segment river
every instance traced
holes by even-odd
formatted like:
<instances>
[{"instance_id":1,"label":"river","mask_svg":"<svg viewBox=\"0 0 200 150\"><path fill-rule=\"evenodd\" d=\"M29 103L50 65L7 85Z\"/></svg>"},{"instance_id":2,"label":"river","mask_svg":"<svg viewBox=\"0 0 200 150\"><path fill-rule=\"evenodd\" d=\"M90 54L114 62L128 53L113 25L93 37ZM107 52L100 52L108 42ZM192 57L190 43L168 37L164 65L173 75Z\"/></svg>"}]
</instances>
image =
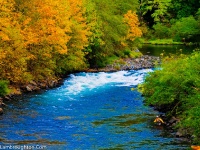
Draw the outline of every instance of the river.
<instances>
[{"instance_id":1,"label":"river","mask_svg":"<svg viewBox=\"0 0 200 150\"><path fill-rule=\"evenodd\" d=\"M184 150L190 146L169 134L161 127L155 125L153 121L158 112L143 104L143 98L137 90L131 90L144 80L144 76L149 72L154 71L151 69L143 69L141 70L121 71L110 73L101 72L97 73L78 73L69 75L65 80L62 86L36 94L24 96L15 101L11 101L6 108L4 115L0 116L0 125L1 129L0 134L0 142L1 150L3 146L15 146L16 149L27 149L70 150L94 150L98 149L147 150L173 150L177 149Z\"/></svg>"},{"instance_id":2,"label":"river","mask_svg":"<svg viewBox=\"0 0 200 150\"><path fill-rule=\"evenodd\" d=\"M140 49L141 53L145 55L160 56L161 53L164 53L165 55L174 54L180 54L180 53L184 54L188 55L186 54L190 54L198 47L195 45L191 46L179 45L158 45L144 44Z\"/></svg>"}]
</instances>

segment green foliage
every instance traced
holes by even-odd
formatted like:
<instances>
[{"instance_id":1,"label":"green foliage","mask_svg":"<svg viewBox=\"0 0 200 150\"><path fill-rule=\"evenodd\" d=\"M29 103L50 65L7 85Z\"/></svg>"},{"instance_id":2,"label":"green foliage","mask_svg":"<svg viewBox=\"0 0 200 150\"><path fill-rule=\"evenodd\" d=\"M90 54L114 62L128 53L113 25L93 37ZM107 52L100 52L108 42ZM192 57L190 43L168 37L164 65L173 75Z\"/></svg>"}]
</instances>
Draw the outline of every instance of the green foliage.
<instances>
[{"instance_id":1,"label":"green foliage","mask_svg":"<svg viewBox=\"0 0 200 150\"><path fill-rule=\"evenodd\" d=\"M173 41L169 43L180 42L199 42L198 38L200 34L200 28L199 30L200 24L200 23L199 19L197 14L197 17L190 16L179 19L172 19L171 18L170 23L166 24L162 23L158 23L152 26L154 30L150 30L146 37L152 39L173 39ZM151 36L148 35L151 34Z\"/></svg>"},{"instance_id":2,"label":"green foliage","mask_svg":"<svg viewBox=\"0 0 200 150\"><path fill-rule=\"evenodd\" d=\"M4 96L9 93L9 89L8 86L9 82L4 80L0 80L0 97Z\"/></svg>"},{"instance_id":3,"label":"green foliage","mask_svg":"<svg viewBox=\"0 0 200 150\"><path fill-rule=\"evenodd\" d=\"M137 43L130 45L126 46L122 44L124 42L126 35L127 37L128 26L125 24L123 15L129 11L127 10L131 10L135 11L138 7L138 1L134 0L126 0L120 1L116 0L112 1L104 0L92 0L93 5L94 3L96 17L97 19L98 27L98 31L94 33L97 35L95 39L93 38L92 42L88 48L92 51L87 55L87 59L89 59L89 64L90 62L91 67L100 67L105 66L109 57L115 55L119 56L122 54L123 56L123 51L129 46L132 48L132 45L137 46ZM133 40L132 42L129 43L133 43Z\"/></svg>"},{"instance_id":4,"label":"green foliage","mask_svg":"<svg viewBox=\"0 0 200 150\"><path fill-rule=\"evenodd\" d=\"M151 105L158 106L159 108L163 108L168 111L168 115L175 115L181 117L181 121L178 126L181 128L187 129L187 132L192 135L194 134L199 141L200 135L200 131L198 127L200 121L199 117L200 103L199 99L200 97L200 75L199 77L200 71L199 72L200 64L200 52L198 51L187 57L183 55L178 56L180 57L175 56L167 57L163 59L163 63L161 67L163 69L158 69L151 73L147 76L144 83L140 86L140 90L144 95L146 104Z\"/></svg>"},{"instance_id":5,"label":"green foliage","mask_svg":"<svg viewBox=\"0 0 200 150\"><path fill-rule=\"evenodd\" d=\"M191 38L191 36L198 34L200 32L199 28L198 23L193 16L188 17L182 18L180 20L176 21L176 23L172 25L171 29L171 33L174 33L174 35L172 34L174 37L187 38Z\"/></svg>"},{"instance_id":6,"label":"green foliage","mask_svg":"<svg viewBox=\"0 0 200 150\"><path fill-rule=\"evenodd\" d=\"M145 37L149 39L158 38L170 38L177 42L199 42L199 38L200 32L199 28L200 26L199 15L200 1L198 0L194 0L190 1L186 0L161 0L163 1L153 0L150 1L146 0L142 0L144 1L140 1L140 9L141 7L140 13L142 17L143 20L150 29L145 36Z\"/></svg>"},{"instance_id":7,"label":"green foliage","mask_svg":"<svg viewBox=\"0 0 200 150\"><path fill-rule=\"evenodd\" d=\"M195 14L200 6L200 1L198 0L172 0L172 5L170 6L170 10L173 14L174 17L178 19L182 18L183 17L188 17L192 15L196 15Z\"/></svg>"},{"instance_id":8,"label":"green foliage","mask_svg":"<svg viewBox=\"0 0 200 150\"><path fill-rule=\"evenodd\" d=\"M170 37L169 27L168 27L165 25L161 23L158 23L154 25L153 28L155 31L155 36L158 38L166 38Z\"/></svg>"},{"instance_id":9,"label":"green foliage","mask_svg":"<svg viewBox=\"0 0 200 150\"><path fill-rule=\"evenodd\" d=\"M171 0L154 0L150 1L148 0L144 0L144 2L143 0L141 4L142 14L144 15L148 13L148 12L152 12L151 15L152 18L153 16L154 22L166 22L170 15L168 11L169 7L171 4Z\"/></svg>"}]
</instances>

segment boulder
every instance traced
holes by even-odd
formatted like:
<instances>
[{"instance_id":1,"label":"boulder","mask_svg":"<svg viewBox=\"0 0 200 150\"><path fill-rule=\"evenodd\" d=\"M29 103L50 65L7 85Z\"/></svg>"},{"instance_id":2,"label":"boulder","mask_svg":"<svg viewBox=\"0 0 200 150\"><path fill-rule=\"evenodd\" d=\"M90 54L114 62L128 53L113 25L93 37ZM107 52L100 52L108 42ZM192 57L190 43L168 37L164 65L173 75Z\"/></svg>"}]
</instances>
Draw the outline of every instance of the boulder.
<instances>
[{"instance_id":1,"label":"boulder","mask_svg":"<svg viewBox=\"0 0 200 150\"><path fill-rule=\"evenodd\" d=\"M30 84L29 83L26 87L26 91L29 92L35 91L39 91L41 89L36 85L37 86Z\"/></svg>"},{"instance_id":2,"label":"boulder","mask_svg":"<svg viewBox=\"0 0 200 150\"><path fill-rule=\"evenodd\" d=\"M26 88L26 89L28 92L32 92L33 90L33 89L31 85L27 85Z\"/></svg>"},{"instance_id":3,"label":"boulder","mask_svg":"<svg viewBox=\"0 0 200 150\"><path fill-rule=\"evenodd\" d=\"M175 135L177 137L183 137L183 133L182 133L179 131L177 131Z\"/></svg>"},{"instance_id":4,"label":"boulder","mask_svg":"<svg viewBox=\"0 0 200 150\"><path fill-rule=\"evenodd\" d=\"M50 80L48 83L48 87L51 88L56 87L57 83L58 82L54 80Z\"/></svg>"}]
</instances>

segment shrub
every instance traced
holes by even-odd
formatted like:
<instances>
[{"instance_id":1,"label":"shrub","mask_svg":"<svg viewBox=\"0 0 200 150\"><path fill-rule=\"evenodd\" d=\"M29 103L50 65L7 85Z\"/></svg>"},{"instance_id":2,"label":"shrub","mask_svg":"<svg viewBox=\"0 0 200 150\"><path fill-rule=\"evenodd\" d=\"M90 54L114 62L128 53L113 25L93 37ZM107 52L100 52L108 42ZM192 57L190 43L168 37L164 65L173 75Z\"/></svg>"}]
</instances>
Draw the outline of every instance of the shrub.
<instances>
[{"instance_id":1,"label":"shrub","mask_svg":"<svg viewBox=\"0 0 200 150\"><path fill-rule=\"evenodd\" d=\"M168 38L169 36L169 28L166 26L160 23L157 23L157 24L153 26L153 27L155 31L155 36L159 38Z\"/></svg>"},{"instance_id":2,"label":"shrub","mask_svg":"<svg viewBox=\"0 0 200 150\"><path fill-rule=\"evenodd\" d=\"M184 38L184 39L188 40L193 36L198 34L199 33L199 29L198 20L197 22L193 16L189 16L191 17L180 18L182 19L176 21L176 23L172 25L171 29L171 33L175 34L173 35L175 40L179 40Z\"/></svg>"},{"instance_id":3,"label":"shrub","mask_svg":"<svg viewBox=\"0 0 200 150\"><path fill-rule=\"evenodd\" d=\"M186 56L181 55L178 57L174 55L167 57L163 59L163 63L161 66L162 69L157 70L149 74L145 79L144 83L140 86L140 90L145 97L145 103L149 105L153 105L156 107L165 109L167 111L167 115L170 116L174 115L179 117L181 120L177 127L181 128L188 132L191 135L195 135L195 140L200 144L199 139L200 141L200 132L199 125L200 121L199 117L200 113L200 75L199 77L200 71L200 52L198 51L186 57Z\"/></svg>"},{"instance_id":4,"label":"shrub","mask_svg":"<svg viewBox=\"0 0 200 150\"><path fill-rule=\"evenodd\" d=\"M0 81L0 97L3 96L4 96L9 93L8 82L9 81L1 80Z\"/></svg>"}]
</instances>

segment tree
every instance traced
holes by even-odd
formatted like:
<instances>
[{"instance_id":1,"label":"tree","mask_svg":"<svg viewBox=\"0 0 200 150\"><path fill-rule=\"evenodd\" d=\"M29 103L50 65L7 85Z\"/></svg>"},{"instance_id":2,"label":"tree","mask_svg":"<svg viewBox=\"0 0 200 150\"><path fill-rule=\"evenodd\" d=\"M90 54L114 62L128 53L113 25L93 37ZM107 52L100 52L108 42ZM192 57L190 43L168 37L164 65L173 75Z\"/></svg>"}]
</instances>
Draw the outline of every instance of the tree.
<instances>
[{"instance_id":1,"label":"tree","mask_svg":"<svg viewBox=\"0 0 200 150\"><path fill-rule=\"evenodd\" d=\"M21 25L19 24L19 20L20 20L22 15L18 12L15 9L15 2L12 0L3 0L5 1L0 1L0 39L1 37L0 46L0 78L5 80L5 79L10 81L12 83L18 83L25 82L31 78L30 74L27 70L27 60L29 59L28 55L29 55L24 48L24 38L21 32Z\"/></svg>"},{"instance_id":2,"label":"tree","mask_svg":"<svg viewBox=\"0 0 200 150\"><path fill-rule=\"evenodd\" d=\"M129 30L128 28L128 31L126 39L133 41L136 39L134 38L140 37L142 36L142 32L140 28L139 27L139 21L138 17L134 11L133 13L130 9L124 16L125 22L128 26Z\"/></svg>"},{"instance_id":3,"label":"tree","mask_svg":"<svg viewBox=\"0 0 200 150\"><path fill-rule=\"evenodd\" d=\"M173 24L171 28L171 32L174 34L172 34L174 38L174 39L178 40L182 40L183 38L187 41L191 39L194 36L199 34L200 32L198 23L193 16L189 16L191 17L184 17L176 21L175 24Z\"/></svg>"},{"instance_id":4,"label":"tree","mask_svg":"<svg viewBox=\"0 0 200 150\"><path fill-rule=\"evenodd\" d=\"M188 17L192 15L194 16L200 6L200 1L198 0L172 0L172 4L170 6L170 12L174 18L181 19L183 17Z\"/></svg>"},{"instance_id":5,"label":"tree","mask_svg":"<svg viewBox=\"0 0 200 150\"><path fill-rule=\"evenodd\" d=\"M70 39L69 33L71 33L71 23L69 20L70 14L69 7L69 3L63 0L46 0L42 1L38 0L32 0L30 1L23 1L23 3L20 3L20 11L24 13L24 17L22 20L21 24L23 24L23 29L22 33L25 38L25 45L27 50L32 56L28 63L28 69L34 77L35 80L39 80L54 76L55 71L56 67L56 62L54 56L57 56L59 54L66 55L68 50L67 43Z\"/></svg>"},{"instance_id":6,"label":"tree","mask_svg":"<svg viewBox=\"0 0 200 150\"><path fill-rule=\"evenodd\" d=\"M170 15L169 10L168 12L170 5L171 7L171 0L144 0L145 1L140 1L141 7L143 13L142 14L143 16L148 13L150 12L151 17L154 19L154 22L165 22L169 19Z\"/></svg>"},{"instance_id":7,"label":"tree","mask_svg":"<svg viewBox=\"0 0 200 150\"><path fill-rule=\"evenodd\" d=\"M100 0L91 0L94 4L97 16L96 16L98 24L98 28L99 28L101 32L98 32L100 37L99 39L95 38L95 44L90 46L91 51L88 56L89 56L90 60L93 64L93 66L105 66L109 57L117 56L120 57L124 55L124 51L125 51L127 47L123 44L124 42L124 37L126 37L128 28L127 24L124 21L123 15L129 10L131 10L135 11L138 7L138 1L132 0L126 0L120 1L116 0L112 1Z\"/></svg>"},{"instance_id":8,"label":"tree","mask_svg":"<svg viewBox=\"0 0 200 150\"><path fill-rule=\"evenodd\" d=\"M68 48L69 48L67 56L65 60L66 60L66 64L65 68L70 71L79 70L81 70L87 67L84 49L88 46L89 42L89 38L91 35L90 26L88 26L86 16L86 12L85 5L86 5L84 0L75 1L73 0L69 0L69 11L72 12L69 19L72 24L70 28L71 30L70 37L71 37L67 44Z\"/></svg>"}]
</instances>

